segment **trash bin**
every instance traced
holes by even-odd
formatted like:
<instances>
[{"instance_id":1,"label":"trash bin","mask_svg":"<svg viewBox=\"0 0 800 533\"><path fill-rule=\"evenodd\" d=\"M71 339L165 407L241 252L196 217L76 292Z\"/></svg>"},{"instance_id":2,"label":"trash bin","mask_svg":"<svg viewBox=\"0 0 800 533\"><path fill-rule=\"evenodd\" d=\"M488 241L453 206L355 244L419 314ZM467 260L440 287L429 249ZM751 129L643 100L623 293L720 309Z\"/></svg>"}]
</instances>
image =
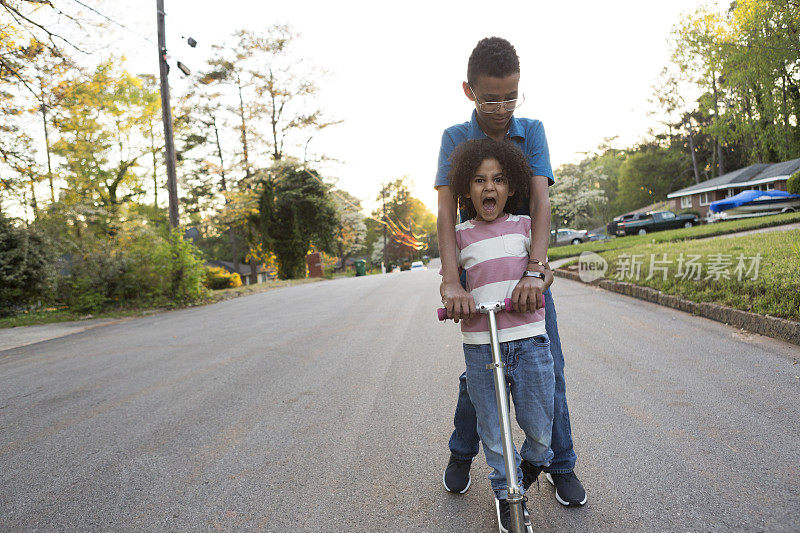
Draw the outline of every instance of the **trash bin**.
<instances>
[{"instance_id":1,"label":"trash bin","mask_svg":"<svg viewBox=\"0 0 800 533\"><path fill-rule=\"evenodd\" d=\"M366 261L364 260L355 260L354 263L356 272L356 276L365 276L366 274Z\"/></svg>"}]
</instances>

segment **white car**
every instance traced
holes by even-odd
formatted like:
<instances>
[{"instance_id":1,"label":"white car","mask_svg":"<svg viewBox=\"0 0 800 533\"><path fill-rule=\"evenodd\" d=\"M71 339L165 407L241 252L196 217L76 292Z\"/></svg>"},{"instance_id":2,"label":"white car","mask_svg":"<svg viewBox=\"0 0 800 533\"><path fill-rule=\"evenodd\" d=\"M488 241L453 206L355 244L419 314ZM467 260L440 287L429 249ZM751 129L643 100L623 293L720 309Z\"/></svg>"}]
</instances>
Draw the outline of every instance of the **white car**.
<instances>
[{"instance_id":1,"label":"white car","mask_svg":"<svg viewBox=\"0 0 800 533\"><path fill-rule=\"evenodd\" d=\"M562 244L579 244L589 240L588 231L584 230L577 230L565 228L557 229L557 235L555 230L551 230L551 234L555 235L555 244L561 245Z\"/></svg>"},{"instance_id":2,"label":"white car","mask_svg":"<svg viewBox=\"0 0 800 533\"><path fill-rule=\"evenodd\" d=\"M423 270L427 269L427 268L422 261L415 261L411 263L411 265L410 269L413 270Z\"/></svg>"}]
</instances>

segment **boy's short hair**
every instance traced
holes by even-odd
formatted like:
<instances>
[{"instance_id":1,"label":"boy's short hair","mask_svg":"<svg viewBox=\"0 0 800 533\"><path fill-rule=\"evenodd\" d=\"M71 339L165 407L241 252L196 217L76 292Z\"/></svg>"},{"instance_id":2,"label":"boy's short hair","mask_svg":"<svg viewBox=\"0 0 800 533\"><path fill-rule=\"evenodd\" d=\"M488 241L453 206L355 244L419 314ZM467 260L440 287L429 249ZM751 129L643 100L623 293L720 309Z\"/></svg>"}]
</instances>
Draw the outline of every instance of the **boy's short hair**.
<instances>
[{"instance_id":1,"label":"boy's short hair","mask_svg":"<svg viewBox=\"0 0 800 533\"><path fill-rule=\"evenodd\" d=\"M474 86L479 76L484 75L501 78L520 72L519 58L514 47L505 39L498 37L488 37L479 41L468 59L467 81L470 86Z\"/></svg>"},{"instance_id":2,"label":"boy's short hair","mask_svg":"<svg viewBox=\"0 0 800 533\"><path fill-rule=\"evenodd\" d=\"M509 190L515 194L508 198L504 211L511 214L525 198L529 197L530 180L533 172L527 159L523 152L511 141L504 141L500 142L489 138L484 138L465 141L458 145L450 156L451 168L448 176L450 190L459 209L466 210L471 219L478 215L469 197L470 193L470 182L482 162L487 159L494 159L498 161L509 184Z\"/></svg>"}]
</instances>

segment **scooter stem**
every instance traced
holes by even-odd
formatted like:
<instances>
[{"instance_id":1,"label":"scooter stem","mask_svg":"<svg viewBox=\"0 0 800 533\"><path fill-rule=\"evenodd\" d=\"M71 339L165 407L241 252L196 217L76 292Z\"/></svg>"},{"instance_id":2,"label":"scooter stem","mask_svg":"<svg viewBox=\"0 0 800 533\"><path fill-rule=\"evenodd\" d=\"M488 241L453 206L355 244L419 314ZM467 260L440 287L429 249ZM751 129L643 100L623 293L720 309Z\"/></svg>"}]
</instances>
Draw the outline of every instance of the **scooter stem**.
<instances>
[{"instance_id":1,"label":"scooter stem","mask_svg":"<svg viewBox=\"0 0 800 533\"><path fill-rule=\"evenodd\" d=\"M497 324L495 314L498 309L490 308L484 311L488 316L490 340L493 359L493 363L487 366L493 373L500 425L502 430L501 435L506 474L508 496L507 498L511 513L511 530L515 533L524 533L526 530L522 508L523 497L517 478L517 472L510 421L510 414L507 390L507 386L498 337Z\"/></svg>"}]
</instances>

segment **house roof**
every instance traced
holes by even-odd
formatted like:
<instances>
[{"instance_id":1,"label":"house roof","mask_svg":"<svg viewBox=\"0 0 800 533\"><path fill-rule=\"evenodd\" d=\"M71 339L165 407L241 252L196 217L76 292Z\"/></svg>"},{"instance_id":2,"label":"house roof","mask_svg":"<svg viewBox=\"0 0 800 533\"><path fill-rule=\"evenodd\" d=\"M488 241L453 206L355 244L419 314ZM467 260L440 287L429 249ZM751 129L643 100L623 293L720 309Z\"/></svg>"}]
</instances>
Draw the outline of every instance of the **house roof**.
<instances>
[{"instance_id":1,"label":"house roof","mask_svg":"<svg viewBox=\"0 0 800 533\"><path fill-rule=\"evenodd\" d=\"M761 180L759 179L778 177L789 177L800 169L800 158L771 165L755 178Z\"/></svg>"},{"instance_id":2,"label":"house roof","mask_svg":"<svg viewBox=\"0 0 800 533\"><path fill-rule=\"evenodd\" d=\"M758 163L730 172L709 180L669 193L666 198L673 198L720 189L728 188L734 185L741 186L748 184L756 184L769 182L788 177L800 168L800 158L793 160L772 164Z\"/></svg>"}]
</instances>

